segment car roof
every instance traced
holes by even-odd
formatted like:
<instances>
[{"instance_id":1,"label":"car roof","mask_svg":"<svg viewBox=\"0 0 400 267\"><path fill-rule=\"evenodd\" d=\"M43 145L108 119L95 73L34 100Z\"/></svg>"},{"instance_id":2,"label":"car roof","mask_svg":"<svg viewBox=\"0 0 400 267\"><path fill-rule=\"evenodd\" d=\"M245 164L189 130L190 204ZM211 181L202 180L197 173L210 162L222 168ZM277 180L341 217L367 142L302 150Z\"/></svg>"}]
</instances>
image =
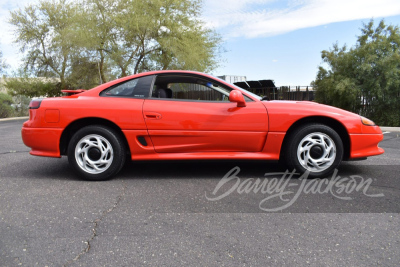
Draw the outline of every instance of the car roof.
<instances>
[{"instance_id":1,"label":"car roof","mask_svg":"<svg viewBox=\"0 0 400 267\"><path fill-rule=\"evenodd\" d=\"M200 76L206 78L214 80L230 88L234 89L239 90L244 94L254 100L258 101L260 100L256 99L239 88L227 82L212 75L200 72L195 71L181 70L160 70L156 71L152 71L135 74L120 78L103 84L98 86L79 94L79 96L99 96L100 92L109 87L122 82L132 79L147 76L153 75L168 74L184 74Z\"/></svg>"}]
</instances>

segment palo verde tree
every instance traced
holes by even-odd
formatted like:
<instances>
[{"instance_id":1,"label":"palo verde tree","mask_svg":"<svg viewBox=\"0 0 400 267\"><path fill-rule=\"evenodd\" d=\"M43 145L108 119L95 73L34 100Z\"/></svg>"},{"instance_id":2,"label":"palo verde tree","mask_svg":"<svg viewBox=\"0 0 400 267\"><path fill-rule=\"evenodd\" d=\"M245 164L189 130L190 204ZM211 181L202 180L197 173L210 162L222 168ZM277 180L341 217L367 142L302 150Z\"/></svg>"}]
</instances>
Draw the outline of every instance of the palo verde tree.
<instances>
[{"instance_id":1,"label":"palo verde tree","mask_svg":"<svg viewBox=\"0 0 400 267\"><path fill-rule=\"evenodd\" d=\"M201 6L201 2L196 0L85 0L81 4L84 8L82 18L85 18L85 22L82 26L85 33L82 39L88 50L94 51L98 61L102 80L107 81L103 68L106 61L117 72L117 76L121 77L140 72L159 69L185 69L201 71L208 71L214 69L218 63L218 50L220 43L220 37L212 31L204 27L204 23L199 19Z\"/></svg>"},{"instance_id":2,"label":"palo verde tree","mask_svg":"<svg viewBox=\"0 0 400 267\"><path fill-rule=\"evenodd\" d=\"M13 101L11 96L4 93L0 93L0 118L4 118L9 117L13 115L14 110L11 105L12 103L13 105Z\"/></svg>"},{"instance_id":3,"label":"palo verde tree","mask_svg":"<svg viewBox=\"0 0 400 267\"><path fill-rule=\"evenodd\" d=\"M364 24L355 46L349 49L344 45L341 49L336 43L330 51L322 50L322 60L328 65L328 69L320 66L317 75L316 79L313 83L316 93L316 101L346 109L350 111L358 113L372 119L379 125L392 126L400 126L400 31L398 26L386 25L383 20L375 27L373 19L368 24Z\"/></svg>"},{"instance_id":4,"label":"palo verde tree","mask_svg":"<svg viewBox=\"0 0 400 267\"><path fill-rule=\"evenodd\" d=\"M75 22L77 7L76 5L69 3L65 0L57 0L53 1L42 1L37 4L32 4L27 6L23 9L11 12L11 16L10 23L15 26L15 34L16 40L25 56L24 61L24 67L26 71L36 76L51 77L58 78L60 81L59 88L66 88L68 73L71 63L71 57L74 55L76 47L74 42L75 38Z\"/></svg>"},{"instance_id":5,"label":"palo verde tree","mask_svg":"<svg viewBox=\"0 0 400 267\"><path fill-rule=\"evenodd\" d=\"M33 4L19 10L11 12L10 23L15 27L15 39L25 56L24 61L24 67L29 76L53 77L60 80L58 86L61 90L68 87L75 88L89 88L97 84L116 78L145 71L161 69L184 69L202 71L209 71L217 67L219 54L220 38L214 31L205 28L200 18L201 0L43 0L37 4Z\"/></svg>"},{"instance_id":6,"label":"palo verde tree","mask_svg":"<svg viewBox=\"0 0 400 267\"><path fill-rule=\"evenodd\" d=\"M190 2L177 0L171 2L170 6L163 6L159 7L160 13L159 19L156 21L158 28L155 39L158 44L157 48L151 56L155 63L155 69L187 69L201 71L210 71L218 65L216 52L219 46L220 38L215 32L205 28L199 18L200 1L192 1ZM169 1L161 1L162 3Z\"/></svg>"}]
</instances>

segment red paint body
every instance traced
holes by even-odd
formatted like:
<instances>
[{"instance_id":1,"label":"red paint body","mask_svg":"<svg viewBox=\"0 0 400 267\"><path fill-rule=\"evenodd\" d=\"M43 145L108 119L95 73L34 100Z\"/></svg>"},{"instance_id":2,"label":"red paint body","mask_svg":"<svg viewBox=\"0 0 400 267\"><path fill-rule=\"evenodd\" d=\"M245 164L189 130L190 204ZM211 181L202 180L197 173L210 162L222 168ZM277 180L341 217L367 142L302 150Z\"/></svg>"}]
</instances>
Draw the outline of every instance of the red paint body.
<instances>
[{"instance_id":1,"label":"red paint body","mask_svg":"<svg viewBox=\"0 0 400 267\"><path fill-rule=\"evenodd\" d=\"M364 126L359 115L336 108L311 102L281 101L261 101L250 94L227 83L205 74L185 71L161 71L144 73L127 77L104 84L90 90L71 96L44 99L39 108L30 110L30 119L23 124L22 137L25 144L32 149L30 153L37 156L60 157L62 153L60 149L61 136L67 127L76 121L87 118L97 118L112 123L121 130L129 146L132 160L145 160L172 159L176 160L193 159L242 159L279 160L280 154L286 133L297 123L308 118L307 123L315 119L319 122L326 120L334 121L344 129L349 141L347 149L349 158L361 158L381 154L385 151L377 146L383 138L382 132L378 126ZM228 88L239 91L252 100L244 103L172 100L149 98L102 97L98 95L105 89L127 80L150 75L169 74L185 74L197 76L210 80L214 80ZM141 145L137 137L144 137L148 146Z\"/></svg>"}]
</instances>

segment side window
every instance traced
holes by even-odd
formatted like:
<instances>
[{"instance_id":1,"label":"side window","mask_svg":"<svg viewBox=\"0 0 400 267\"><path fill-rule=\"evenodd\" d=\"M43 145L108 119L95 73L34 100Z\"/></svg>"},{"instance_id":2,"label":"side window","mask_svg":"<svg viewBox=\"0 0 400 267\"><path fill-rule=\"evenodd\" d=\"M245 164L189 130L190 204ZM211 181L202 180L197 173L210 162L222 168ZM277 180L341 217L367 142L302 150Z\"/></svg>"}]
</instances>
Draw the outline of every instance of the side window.
<instances>
[{"instance_id":1,"label":"side window","mask_svg":"<svg viewBox=\"0 0 400 267\"><path fill-rule=\"evenodd\" d=\"M216 81L202 77L197 76L173 74L161 75L157 76L153 87L151 98L155 98L170 99L200 101L206 101L229 102L229 95L232 89L221 84ZM249 102L253 100L244 95L245 101Z\"/></svg>"},{"instance_id":2,"label":"side window","mask_svg":"<svg viewBox=\"0 0 400 267\"><path fill-rule=\"evenodd\" d=\"M156 79L153 89L152 94L152 98L163 98L181 100L208 101L229 102L229 94L231 89L223 87L216 83L211 80L204 79L203 77L183 75L159 75Z\"/></svg>"},{"instance_id":3,"label":"side window","mask_svg":"<svg viewBox=\"0 0 400 267\"><path fill-rule=\"evenodd\" d=\"M145 98L149 97L150 89L154 76L145 76L142 77L126 81L110 87L104 90L100 94L100 96L121 97Z\"/></svg>"},{"instance_id":4,"label":"side window","mask_svg":"<svg viewBox=\"0 0 400 267\"><path fill-rule=\"evenodd\" d=\"M202 84L186 83L171 83L168 88L172 91L172 98L176 99L189 100L212 101L229 101L229 91L225 89L216 90L211 83Z\"/></svg>"}]
</instances>

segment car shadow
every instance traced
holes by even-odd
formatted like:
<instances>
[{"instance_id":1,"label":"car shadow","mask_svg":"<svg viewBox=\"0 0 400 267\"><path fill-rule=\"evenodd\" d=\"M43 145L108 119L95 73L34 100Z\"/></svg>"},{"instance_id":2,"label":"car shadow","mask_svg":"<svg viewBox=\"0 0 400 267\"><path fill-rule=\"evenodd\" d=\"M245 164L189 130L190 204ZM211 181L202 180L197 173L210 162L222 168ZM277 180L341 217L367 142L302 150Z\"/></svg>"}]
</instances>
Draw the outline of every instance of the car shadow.
<instances>
[{"instance_id":1,"label":"car shadow","mask_svg":"<svg viewBox=\"0 0 400 267\"><path fill-rule=\"evenodd\" d=\"M240 172L237 174L242 178L262 178L275 173L275 177L281 176L286 172L290 173L293 171L287 169L284 165L274 161L229 160L192 160L190 161L149 161L127 162L121 172L117 175L116 179L176 179L199 178L212 178L221 179L235 167L239 167ZM339 175L359 175L363 173L363 166L351 165L341 165L338 170ZM295 180L300 177L299 173L292 176ZM329 176L320 178L329 178Z\"/></svg>"},{"instance_id":2,"label":"car shadow","mask_svg":"<svg viewBox=\"0 0 400 267\"><path fill-rule=\"evenodd\" d=\"M202 179L206 178L211 179L221 179L234 168L238 167L240 171L236 174L241 178L262 178L274 173L276 177L281 177L286 171L290 173L283 165L277 162L267 161L235 160L193 160L181 161L128 161L122 169L113 179ZM66 157L59 159L42 158L41 157L31 158L32 162L28 168L21 168L9 169L13 177L28 177L32 179L82 180L71 168ZM350 163L344 163L338 169L338 174L342 176L360 175L364 175L368 174L368 166L364 165L353 165ZM293 175L294 180L300 177L298 175ZM329 177L320 177L322 178L330 178Z\"/></svg>"}]
</instances>

